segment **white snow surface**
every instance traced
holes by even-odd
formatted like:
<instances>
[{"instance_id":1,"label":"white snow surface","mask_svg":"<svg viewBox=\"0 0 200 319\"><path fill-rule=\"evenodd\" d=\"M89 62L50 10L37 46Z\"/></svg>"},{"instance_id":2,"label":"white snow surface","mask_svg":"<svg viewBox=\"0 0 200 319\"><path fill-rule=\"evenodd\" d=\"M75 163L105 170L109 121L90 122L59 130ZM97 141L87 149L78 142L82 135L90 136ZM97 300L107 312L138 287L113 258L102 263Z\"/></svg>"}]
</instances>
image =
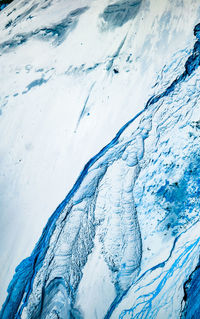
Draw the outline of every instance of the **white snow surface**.
<instances>
[{"instance_id":1,"label":"white snow surface","mask_svg":"<svg viewBox=\"0 0 200 319\"><path fill-rule=\"evenodd\" d=\"M7 288L17 266L22 260L30 255L49 217L73 186L85 163L105 146L125 123L141 111L150 97L161 92L178 76L183 72L185 62L194 44L193 28L200 20L200 1L143 0L136 16L120 26L108 23L103 16L104 9L115 1L103 0L67 0L27 1L15 0L0 13L0 188L0 304L5 301ZM29 301L22 314L22 318L30 318L40 301L43 281L47 287L54 278L61 276L77 289L73 301L75 315L88 319L103 318L120 291L128 291L110 316L114 318L142 318L177 318L183 296L183 284L198 262L199 242L199 226L196 208L191 212L186 209L177 223L175 215L169 221L166 216L168 199L159 197L158 190L168 181L170 185L176 185L182 179L194 153L198 153L199 137L195 123L200 120L199 99L200 80L198 69L190 79L179 85L173 93L146 111L129 126L120 137L119 143L107 151L90 169L80 187L57 220L57 227L50 241L44 264L36 275ZM67 18L71 20L64 34L44 34L46 29L61 23ZM158 287L166 272L171 275L164 288L149 302L147 294ZM74 268L70 264L79 262L82 255L81 268ZM166 260L164 268L150 269ZM72 296L64 291L62 296L67 296L70 305ZM47 318L46 313L42 313L40 318ZM174 163L179 165L179 170L174 168ZM179 236L173 249L174 239ZM66 306L65 313L72 307ZM173 266L178 259L180 264Z\"/></svg>"}]
</instances>

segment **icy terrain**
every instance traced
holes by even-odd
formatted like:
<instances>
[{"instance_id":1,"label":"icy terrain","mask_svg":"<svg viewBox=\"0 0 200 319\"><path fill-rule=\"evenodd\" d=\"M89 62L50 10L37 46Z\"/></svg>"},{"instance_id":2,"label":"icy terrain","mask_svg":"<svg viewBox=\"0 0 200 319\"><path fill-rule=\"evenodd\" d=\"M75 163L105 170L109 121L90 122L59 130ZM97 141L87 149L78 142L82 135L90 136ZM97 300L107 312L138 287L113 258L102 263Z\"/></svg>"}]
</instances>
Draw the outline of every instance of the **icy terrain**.
<instances>
[{"instance_id":1,"label":"icy terrain","mask_svg":"<svg viewBox=\"0 0 200 319\"><path fill-rule=\"evenodd\" d=\"M0 315L1 319L100 318L199 318L199 271L200 225L199 221L200 191L199 175L200 171L200 112L199 101L200 79L200 6L199 1L140 0L115 1L65 0L35 1L15 1L0 12L0 61L1 65L0 126L2 138L0 142L1 168L0 267L1 301L3 305ZM51 211L64 199L47 222ZM13 278L14 268L20 263ZM43 228L42 236L34 247Z\"/></svg>"}]
</instances>

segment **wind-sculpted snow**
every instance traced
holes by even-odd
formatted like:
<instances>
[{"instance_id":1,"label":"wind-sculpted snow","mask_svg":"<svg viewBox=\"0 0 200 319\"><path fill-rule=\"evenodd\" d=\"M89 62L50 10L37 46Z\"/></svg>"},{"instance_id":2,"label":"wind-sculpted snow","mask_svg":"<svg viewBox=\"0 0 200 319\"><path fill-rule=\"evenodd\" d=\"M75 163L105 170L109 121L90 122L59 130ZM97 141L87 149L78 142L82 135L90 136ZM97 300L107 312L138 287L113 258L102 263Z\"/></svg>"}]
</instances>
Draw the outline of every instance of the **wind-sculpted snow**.
<instances>
[{"instance_id":1,"label":"wind-sculpted snow","mask_svg":"<svg viewBox=\"0 0 200 319\"><path fill-rule=\"evenodd\" d=\"M112 4L105 8L103 13L102 16L108 27L119 27L121 26L129 20L135 18L140 8L140 7L142 0L122 0L124 1L119 1Z\"/></svg>"},{"instance_id":2,"label":"wind-sculpted snow","mask_svg":"<svg viewBox=\"0 0 200 319\"><path fill-rule=\"evenodd\" d=\"M72 31L76 26L78 22L78 17L86 11L89 7L83 7L75 10L69 13L66 18L59 22L51 26L39 28L31 32L16 34L13 38L2 43L0 43L0 55L9 51L25 43L32 38L36 38L40 40L50 41L52 40L53 45L60 45L66 38L70 31ZM13 22L11 20L4 28L13 27L21 20L29 14L39 5L35 4L31 8L21 15L16 18Z\"/></svg>"},{"instance_id":3,"label":"wind-sculpted snow","mask_svg":"<svg viewBox=\"0 0 200 319\"><path fill-rule=\"evenodd\" d=\"M199 210L200 202L199 165L200 159L199 142L199 99L200 79L199 75L200 55L200 24L193 29L197 40L191 54L180 63L182 56L178 56L162 78L162 71L158 91L149 99L142 111L123 126L112 141L87 163L73 187L65 199L50 218L32 254L19 265L8 289L8 295L0 315L2 319L21 318L100 318L178 318L188 314L188 307L199 308L196 304L192 305L192 300L196 288L192 281L199 275L194 271L199 261L200 236ZM167 79L168 73L174 73L170 83ZM86 111L87 98L80 117ZM41 82L34 82L28 89ZM190 284L186 283L191 275ZM94 86L90 86L90 94Z\"/></svg>"}]
</instances>

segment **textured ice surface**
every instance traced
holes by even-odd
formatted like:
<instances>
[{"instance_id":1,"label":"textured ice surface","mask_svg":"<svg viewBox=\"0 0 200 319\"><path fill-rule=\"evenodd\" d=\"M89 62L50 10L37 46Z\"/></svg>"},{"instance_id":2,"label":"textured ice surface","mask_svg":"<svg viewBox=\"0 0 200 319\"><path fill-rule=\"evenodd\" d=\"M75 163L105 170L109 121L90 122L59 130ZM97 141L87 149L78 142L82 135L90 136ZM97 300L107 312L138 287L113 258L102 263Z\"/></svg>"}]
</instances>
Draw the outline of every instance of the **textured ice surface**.
<instances>
[{"instance_id":1,"label":"textured ice surface","mask_svg":"<svg viewBox=\"0 0 200 319\"><path fill-rule=\"evenodd\" d=\"M89 318L198 318L199 308L198 292L199 268L199 208L200 116L199 99L200 79L199 75L200 53L199 31L200 11L198 1L90 1L15 1L0 12L0 57L2 68L1 79L1 142L1 237L1 301L5 301L0 314L0 318ZM68 190L68 194L44 226L50 213ZM43 227L43 233L31 254L33 247ZM14 268L22 259L13 278ZM10 280L7 297L5 291Z\"/></svg>"}]
</instances>

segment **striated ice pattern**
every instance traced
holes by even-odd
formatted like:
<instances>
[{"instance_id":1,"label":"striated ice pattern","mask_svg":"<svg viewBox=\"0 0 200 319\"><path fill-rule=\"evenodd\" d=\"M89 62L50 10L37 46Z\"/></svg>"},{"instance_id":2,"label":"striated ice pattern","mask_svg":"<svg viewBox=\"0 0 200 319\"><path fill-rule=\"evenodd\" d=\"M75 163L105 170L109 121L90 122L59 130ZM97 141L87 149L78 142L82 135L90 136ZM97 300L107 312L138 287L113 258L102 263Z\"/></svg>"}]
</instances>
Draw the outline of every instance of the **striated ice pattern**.
<instances>
[{"instance_id":1,"label":"striated ice pattern","mask_svg":"<svg viewBox=\"0 0 200 319\"><path fill-rule=\"evenodd\" d=\"M141 109L136 111L133 118L124 124L112 140L87 162L71 190L49 219L32 253L17 266L15 274L8 287L8 293L0 314L0 319L57 319L77 318L96 319L110 318L137 319L199 318L200 314L199 286L200 222L199 218L200 200L200 67L200 23L194 24L190 44L185 44L186 49L177 50L157 74L149 94ZM0 52L3 57L17 47L25 45L30 41L50 41L53 48L60 47L77 26L78 19L89 11L89 1L80 1L82 6L73 9L58 22L54 22L47 27L39 26L33 30L20 31L11 38L0 43ZM99 16L101 32L114 32L113 29L120 28L136 18L144 4L141 0L126 1L104 1L104 8ZM112 72L116 77L121 71L121 52L129 36L127 32L114 54L105 61L93 64L93 71L104 65L104 72ZM96 87L96 80L92 79L87 87L88 94L76 121L75 132L79 129L82 119L90 112L88 101L95 90L102 90ZM51 81L51 73L47 74L28 83L20 94L23 96ZM82 65L78 71L71 66L65 72L71 76L77 72L90 72L89 66ZM25 15L11 21L7 27L17 24L17 19L24 19ZM39 5L35 3L33 8L25 14L29 14ZM130 54L125 61L132 59ZM177 8L182 5L177 1Z\"/></svg>"}]
</instances>

